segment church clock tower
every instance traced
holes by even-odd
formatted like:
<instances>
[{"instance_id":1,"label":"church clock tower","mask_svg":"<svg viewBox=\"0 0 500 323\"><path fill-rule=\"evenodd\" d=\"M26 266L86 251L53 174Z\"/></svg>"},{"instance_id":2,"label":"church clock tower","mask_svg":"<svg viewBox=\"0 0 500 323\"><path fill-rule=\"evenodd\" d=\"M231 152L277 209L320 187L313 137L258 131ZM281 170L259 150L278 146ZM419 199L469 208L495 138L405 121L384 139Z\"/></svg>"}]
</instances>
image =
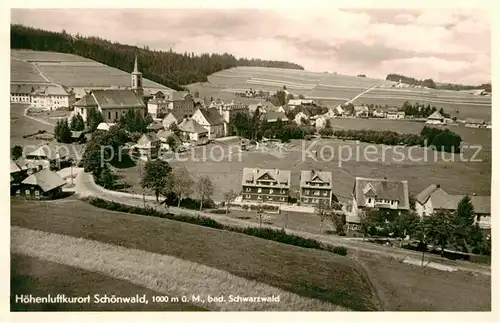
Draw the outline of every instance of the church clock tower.
<instances>
[{"instance_id":1,"label":"church clock tower","mask_svg":"<svg viewBox=\"0 0 500 323\"><path fill-rule=\"evenodd\" d=\"M142 74L138 69L137 54L135 57L134 69L131 75L132 81L132 90L138 95L142 97L143 97L143 85Z\"/></svg>"}]
</instances>

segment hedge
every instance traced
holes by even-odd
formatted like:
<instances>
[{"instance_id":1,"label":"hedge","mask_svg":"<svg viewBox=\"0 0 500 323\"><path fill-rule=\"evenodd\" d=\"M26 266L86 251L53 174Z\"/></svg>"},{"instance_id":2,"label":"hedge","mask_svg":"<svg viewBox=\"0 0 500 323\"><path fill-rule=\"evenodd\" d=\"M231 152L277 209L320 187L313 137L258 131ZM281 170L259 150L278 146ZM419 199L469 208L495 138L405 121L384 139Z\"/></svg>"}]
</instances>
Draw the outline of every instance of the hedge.
<instances>
[{"instance_id":1,"label":"hedge","mask_svg":"<svg viewBox=\"0 0 500 323\"><path fill-rule=\"evenodd\" d=\"M316 240L286 233L284 229L259 228L251 227L244 228L224 225L210 218L203 216L196 216L185 214L175 215L171 213L161 212L149 207L144 208L140 207L130 206L97 198L86 198L85 200L92 205L97 207L114 211L164 218L217 229L240 233L256 237L296 246L306 248L323 250L344 256L347 256L347 249L344 247L325 245Z\"/></svg>"}]
</instances>

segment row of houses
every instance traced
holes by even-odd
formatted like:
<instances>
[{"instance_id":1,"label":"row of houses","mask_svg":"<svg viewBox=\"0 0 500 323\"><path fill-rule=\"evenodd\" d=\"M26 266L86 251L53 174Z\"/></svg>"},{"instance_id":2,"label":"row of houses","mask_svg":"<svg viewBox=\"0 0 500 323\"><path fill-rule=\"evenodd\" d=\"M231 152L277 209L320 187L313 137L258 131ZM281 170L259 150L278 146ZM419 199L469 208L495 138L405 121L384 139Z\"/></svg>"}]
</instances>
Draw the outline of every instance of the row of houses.
<instances>
[{"instance_id":1,"label":"row of houses","mask_svg":"<svg viewBox=\"0 0 500 323\"><path fill-rule=\"evenodd\" d=\"M426 124L439 125L444 125L452 123L455 123L455 121L449 118L444 117L439 111L434 111L427 119ZM472 118L468 118L462 121L457 121L463 123L465 127L472 128L490 128L491 130L491 122L486 122L486 121L482 119Z\"/></svg>"},{"instance_id":2,"label":"row of houses","mask_svg":"<svg viewBox=\"0 0 500 323\"><path fill-rule=\"evenodd\" d=\"M363 210L369 208L376 208L396 210L410 210L410 204L408 182L404 180L396 180L356 177L354 183L350 208L346 213L346 219L350 228L356 228L360 223ZM287 170L251 168L244 168L241 185L242 201L269 203L288 203L291 191L291 172ZM322 201L332 204L333 188L332 173L327 171L307 170L301 170L299 181L299 194L297 198L301 205L316 206ZM448 194L438 185L432 184L417 195L415 209L420 217L429 216L437 210L447 210L452 211L456 209L459 202L464 196ZM473 194L470 198L477 216L476 220L482 229L491 229L490 196L477 196Z\"/></svg>"}]
</instances>

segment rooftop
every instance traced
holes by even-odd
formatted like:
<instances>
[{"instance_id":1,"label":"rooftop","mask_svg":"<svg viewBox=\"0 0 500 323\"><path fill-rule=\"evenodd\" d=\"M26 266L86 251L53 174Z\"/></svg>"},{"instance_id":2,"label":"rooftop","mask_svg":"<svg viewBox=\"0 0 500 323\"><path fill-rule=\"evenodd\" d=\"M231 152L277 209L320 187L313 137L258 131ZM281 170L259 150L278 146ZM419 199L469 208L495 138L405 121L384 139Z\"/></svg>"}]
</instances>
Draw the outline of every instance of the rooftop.
<instances>
[{"instance_id":1,"label":"rooftop","mask_svg":"<svg viewBox=\"0 0 500 323\"><path fill-rule=\"evenodd\" d=\"M466 195L452 195L443 190L440 186L435 184L431 184L431 185L418 194L416 197L417 202L423 205L430 199L432 199L432 205L434 209L456 210L458 204ZM469 195L469 196L474 207L475 212L481 214L490 214L491 198L490 196L479 196Z\"/></svg>"},{"instance_id":2,"label":"rooftop","mask_svg":"<svg viewBox=\"0 0 500 323\"><path fill-rule=\"evenodd\" d=\"M244 168L243 171L242 181L242 185L248 185L257 184L257 180L261 179L262 180L276 181L281 184L275 187L290 187L291 178L291 174L290 170L269 169L253 168ZM247 183L247 181L251 181L253 183Z\"/></svg>"},{"instance_id":3,"label":"rooftop","mask_svg":"<svg viewBox=\"0 0 500 323\"><path fill-rule=\"evenodd\" d=\"M124 107L139 108L144 108L145 106L144 101L131 90L117 89L107 89L105 90L93 90L92 93L96 102L97 102L102 109L111 108L120 108Z\"/></svg>"},{"instance_id":4,"label":"rooftop","mask_svg":"<svg viewBox=\"0 0 500 323\"><path fill-rule=\"evenodd\" d=\"M58 187L65 185L67 183L58 174L48 169L44 169L31 175L25 179L21 182L22 184L33 185L37 185L45 192L50 191Z\"/></svg>"},{"instance_id":5,"label":"rooftop","mask_svg":"<svg viewBox=\"0 0 500 323\"><path fill-rule=\"evenodd\" d=\"M365 197L371 197L398 201L398 209L409 209L409 202L408 185L407 181L401 181L382 179L377 179L356 177L355 182L354 193L358 206L365 206Z\"/></svg>"}]
</instances>

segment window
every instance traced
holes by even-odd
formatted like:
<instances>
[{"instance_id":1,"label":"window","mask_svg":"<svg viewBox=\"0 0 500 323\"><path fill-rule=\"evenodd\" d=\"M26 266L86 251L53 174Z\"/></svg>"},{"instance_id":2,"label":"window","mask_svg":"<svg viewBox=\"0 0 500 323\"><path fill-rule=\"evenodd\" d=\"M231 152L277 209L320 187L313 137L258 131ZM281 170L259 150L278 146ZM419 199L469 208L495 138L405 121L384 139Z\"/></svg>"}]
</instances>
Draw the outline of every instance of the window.
<instances>
[{"instance_id":1,"label":"window","mask_svg":"<svg viewBox=\"0 0 500 323\"><path fill-rule=\"evenodd\" d=\"M246 189L247 192L250 192L251 190L250 186L249 188L248 186Z\"/></svg>"},{"instance_id":2,"label":"window","mask_svg":"<svg viewBox=\"0 0 500 323\"><path fill-rule=\"evenodd\" d=\"M261 193L262 191L262 189L260 188L258 188L258 193Z\"/></svg>"},{"instance_id":3,"label":"window","mask_svg":"<svg viewBox=\"0 0 500 323\"><path fill-rule=\"evenodd\" d=\"M309 195L310 191L309 190L305 190L304 193L307 195Z\"/></svg>"},{"instance_id":4,"label":"window","mask_svg":"<svg viewBox=\"0 0 500 323\"><path fill-rule=\"evenodd\" d=\"M371 198L369 198L368 201L368 203L371 203Z\"/></svg>"},{"instance_id":5,"label":"window","mask_svg":"<svg viewBox=\"0 0 500 323\"><path fill-rule=\"evenodd\" d=\"M34 192L36 196L39 196L40 194L41 193L37 190L34 191Z\"/></svg>"},{"instance_id":6,"label":"window","mask_svg":"<svg viewBox=\"0 0 500 323\"><path fill-rule=\"evenodd\" d=\"M286 191L285 190L281 190L281 194L286 194Z\"/></svg>"},{"instance_id":7,"label":"window","mask_svg":"<svg viewBox=\"0 0 500 323\"><path fill-rule=\"evenodd\" d=\"M320 195L320 191L314 191L314 195Z\"/></svg>"},{"instance_id":8,"label":"window","mask_svg":"<svg viewBox=\"0 0 500 323\"><path fill-rule=\"evenodd\" d=\"M280 198L281 201L285 201L285 198L283 197Z\"/></svg>"},{"instance_id":9,"label":"window","mask_svg":"<svg viewBox=\"0 0 500 323\"><path fill-rule=\"evenodd\" d=\"M111 119L111 112L108 112L108 119Z\"/></svg>"},{"instance_id":10,"label":"window","mask_svg":"<svg viewBox=\"0 0 500 323\"><path fill-rule=\"evenodd\" d=\"M328 193L326 190L324 193L323 191L323 196L327 196L328 194Z\"/></svg>"},{"instance_id":11,"label":"window","mask_svg":"<svg viewBox=\"0 0 500 323\"><path fill-rule=\"evenodd\" d=\"M308 203L309 201L309 199L307 198L303 198L303 202Z\"/></svg>"},{"instance_id":12,"label":"window","mask_svg":"<svg viewBox=\"0 0 500 323\"><path fill-rule=\"evenodd\" d=\"M258 195L260 196L257 196L257 199L260 199L258 200L262 199L262 196Z\"/></svg>"},{"instance_id":13,"label":"window","mask_svg":"<svg viewBox=\"0 0 500 323\"><path fill-rule=\"evenodd\" d=\"M269 194L273 194L274 190L273 192L273 189L270 189L269 192Z\"/></svg>"},{"instance_id":14,"label":"window","mask_svg":"<svg viewBox=\"0 0 500 323\"><path fill-rule=\"evenodd\" d=\"M118 118L118 111L116 111L115 114L115 118Z\"/></svg>"},{"instance_id":15,"label":"window","mask_svg":"<svg viewBox=\"0 0 500 323\"><path fill-rule=\"evenodd\" d=\"M246 198L250 198L251 196L247 194L248 195L245 195Z\"/></svg>"},{"instance_id":16,"label":"window","mask_svg":"<svg viewBox=\"0 0 500 323\"><path fill-rule=\"evenodd\" d=\"M28 189L26 190L25 191L25 195L30 195L30 190Z\"/></svg>"},{"instance_id":17,"label":"window","mask_svg":"<svg viewBox=\"0 0 500 323\"><path fill-rule=\"evenodd\" d=\"M21 194L20 190L17 190L16 193L16 195L20 195Z\"/></svg>"},{"instance_id":18,"label":"window","mask_svg":"<svg viewBox=\"0 0 500 323\"><path fill-rule=\"evenodd\" d=\"M271 197L269 197L268 200L273 200L273 198Z\"/></svg>"}]
</instances>

